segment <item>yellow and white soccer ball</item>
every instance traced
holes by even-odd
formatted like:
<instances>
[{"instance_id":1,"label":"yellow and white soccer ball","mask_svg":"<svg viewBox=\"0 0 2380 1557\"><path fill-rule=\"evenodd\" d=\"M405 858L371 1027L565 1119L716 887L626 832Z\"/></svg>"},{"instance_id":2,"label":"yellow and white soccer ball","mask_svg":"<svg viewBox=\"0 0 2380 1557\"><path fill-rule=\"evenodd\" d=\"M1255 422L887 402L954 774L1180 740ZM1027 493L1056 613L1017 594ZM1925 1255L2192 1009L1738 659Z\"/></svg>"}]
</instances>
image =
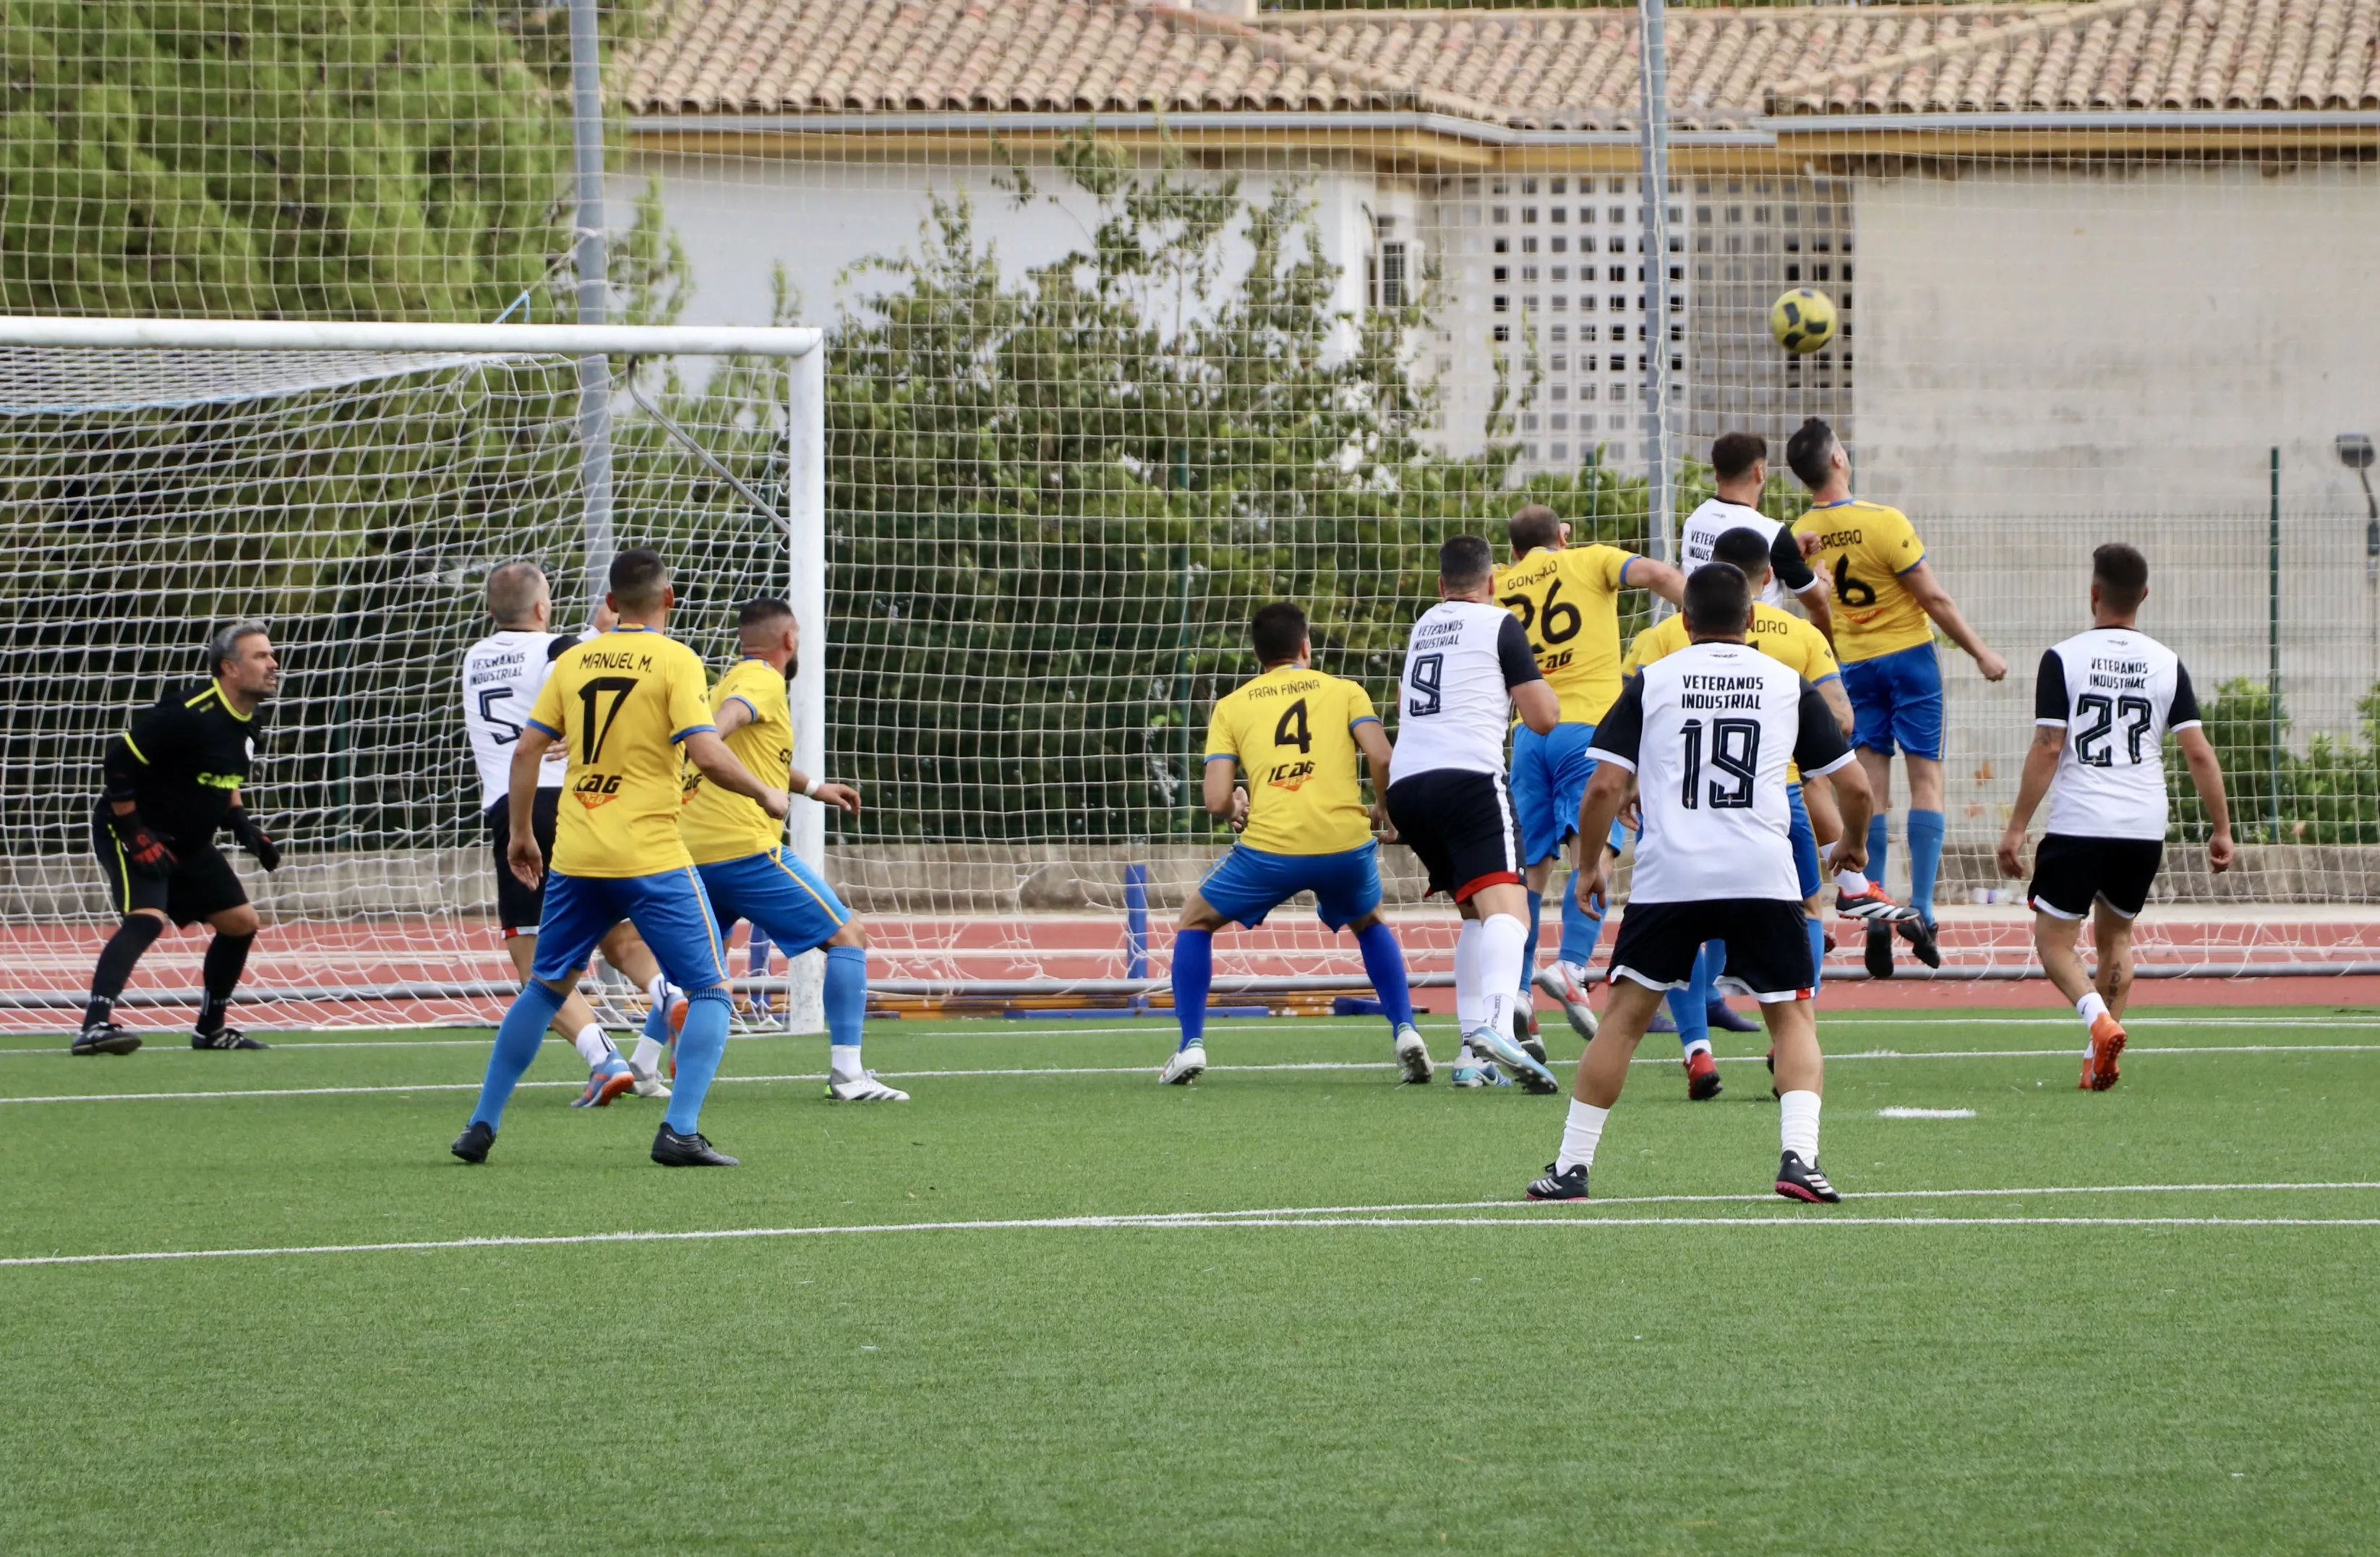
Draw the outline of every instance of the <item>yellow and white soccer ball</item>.
<instances>
[{"instance_id":1,"label":"yellow and white soccer ball","mask_svg":"<svg viewBox=\"0 0 2380 1557\"><path fill-rule=\"evenodd\" d=\"M1829 297L1823 292L1804 287L1785 291L1771 307L1769 320L1772 335L1781 347L1799 356L1820 351L1833 340L1837 326L1836 308Z\"/></svg>"}]
</instances>

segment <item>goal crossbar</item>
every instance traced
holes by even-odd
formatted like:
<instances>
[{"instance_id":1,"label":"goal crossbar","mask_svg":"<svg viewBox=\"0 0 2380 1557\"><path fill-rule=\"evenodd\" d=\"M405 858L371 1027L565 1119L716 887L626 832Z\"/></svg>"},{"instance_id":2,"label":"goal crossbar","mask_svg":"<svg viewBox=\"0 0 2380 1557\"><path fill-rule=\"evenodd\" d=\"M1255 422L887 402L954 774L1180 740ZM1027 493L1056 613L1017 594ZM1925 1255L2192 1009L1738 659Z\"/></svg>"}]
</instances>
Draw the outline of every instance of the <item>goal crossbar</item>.
<instances>
[{"instance_id":1,"label":"goal crossbar","mask_svg":"<svg viewBox=\"0 0 2380 1557\"><path fill-rule=\"evenodd\" d=\"M644 357L748 355L787 359L808 358L820 348L823 333L816 327L436 323L395 322L322 322L0 316L0 348L67 347L175 350L316 351Z\"/></svg>"}]
</instances>

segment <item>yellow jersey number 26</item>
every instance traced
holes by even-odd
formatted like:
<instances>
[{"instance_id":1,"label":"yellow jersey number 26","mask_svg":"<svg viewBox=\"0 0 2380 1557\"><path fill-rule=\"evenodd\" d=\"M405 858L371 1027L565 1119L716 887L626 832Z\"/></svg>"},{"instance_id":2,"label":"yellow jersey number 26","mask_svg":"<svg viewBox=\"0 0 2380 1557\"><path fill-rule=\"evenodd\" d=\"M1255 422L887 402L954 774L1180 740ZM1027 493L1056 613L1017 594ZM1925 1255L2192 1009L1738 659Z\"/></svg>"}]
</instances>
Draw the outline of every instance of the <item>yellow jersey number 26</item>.
<instances>
[{"instance_id":1,"label":"yellow jersey number 26","mask_svg":"<svg viewBox=\"0 0 2380 1557\"><path fill-rule=\"evenodd\" d=\"M1541 672L1552 672L1569 664L1572 651L1560 647L1576 637L1584 626L1584 615L1575 605L1559 599L1562 580L1557 576L1547 587L1541 602L1522 592L1500 598L1500 603L1515 614L1524 630L1533 637L1532 648Z\"/></svg>"}]
</instances>

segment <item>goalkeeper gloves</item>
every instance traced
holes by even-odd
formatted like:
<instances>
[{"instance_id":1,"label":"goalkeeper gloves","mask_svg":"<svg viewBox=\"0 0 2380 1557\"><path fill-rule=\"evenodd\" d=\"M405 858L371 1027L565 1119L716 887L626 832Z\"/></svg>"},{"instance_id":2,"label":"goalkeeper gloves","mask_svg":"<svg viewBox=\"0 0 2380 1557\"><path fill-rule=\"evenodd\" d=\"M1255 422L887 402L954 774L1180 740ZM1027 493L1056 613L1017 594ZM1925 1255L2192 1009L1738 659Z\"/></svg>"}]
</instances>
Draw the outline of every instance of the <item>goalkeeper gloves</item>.
<instances>
[{"instance_id":1,"label":"goalkeeper gloves","mask_svg":"<svg viewBox=\"0 0 2380 1557\"><path fill-rule=\"evenodd\" d=\"M276 870L283 858L281 848L241 807L234 807L227 812L226 824L237 841L268 873Z\"/></svg>"},{"instance_id":2,"label":"goalkeeper gloves","mask_svg":"<svg viewBox=\"0 0 2380 1557\"><path fill-rule=\"evenodd\" d=\"M109 823L129 868L145 876L163 878L170 874L178 863L177 858L164 842L149 832L138 812L110 813Z\"/></svg>"}]
</instances>

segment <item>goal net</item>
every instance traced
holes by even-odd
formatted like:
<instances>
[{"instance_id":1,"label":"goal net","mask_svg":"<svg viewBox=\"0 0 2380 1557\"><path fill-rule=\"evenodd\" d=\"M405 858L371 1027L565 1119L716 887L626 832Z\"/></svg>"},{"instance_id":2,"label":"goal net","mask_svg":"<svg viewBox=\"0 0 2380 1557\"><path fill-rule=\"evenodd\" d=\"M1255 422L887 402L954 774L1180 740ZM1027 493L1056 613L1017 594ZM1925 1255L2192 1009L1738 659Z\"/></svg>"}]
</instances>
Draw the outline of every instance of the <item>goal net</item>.
<instances>
[{"instance_id":1,"label":"goal net","mask_svg":"<svg viewBox=\"0 0 2380 1557\"><path fill-rule=\"evenodd\" d=\"M655 545L674 565L679 600L670 629L716 664L733 654L736 606L758 594L815 600L816 568L796 569L795 533L816 536L815 502L793 466L797 445L816 449L818 396L797 405L795 350L817 353L813 331L598 330L610 392L609 468L589 477L577 359L588 332L540 327L399 328L0 322L0 338L84 339L85 345L0 346L0 1023L19 1028L71 1027L97 951L115 920L90 844L101 749L136 708L210 675L203 645L216 626L251 617L267 625L285 668L281 691L265 708L247 804L285 846L285 863L270 876L224 843L269 925L251 959L240 1018L260 1028L490 1021L517 986L493 922L494 879L477 774L464 734L460 656L491 629L482 593L489 570L516 558L536 561L552 580L555 630L583 628L612 548ZM141 964L126 1004L178 1008L194 1003L204 928L163 941ZM144 338L180 340L183 349L120 343Z\"/></svg>"}]
</instances>

